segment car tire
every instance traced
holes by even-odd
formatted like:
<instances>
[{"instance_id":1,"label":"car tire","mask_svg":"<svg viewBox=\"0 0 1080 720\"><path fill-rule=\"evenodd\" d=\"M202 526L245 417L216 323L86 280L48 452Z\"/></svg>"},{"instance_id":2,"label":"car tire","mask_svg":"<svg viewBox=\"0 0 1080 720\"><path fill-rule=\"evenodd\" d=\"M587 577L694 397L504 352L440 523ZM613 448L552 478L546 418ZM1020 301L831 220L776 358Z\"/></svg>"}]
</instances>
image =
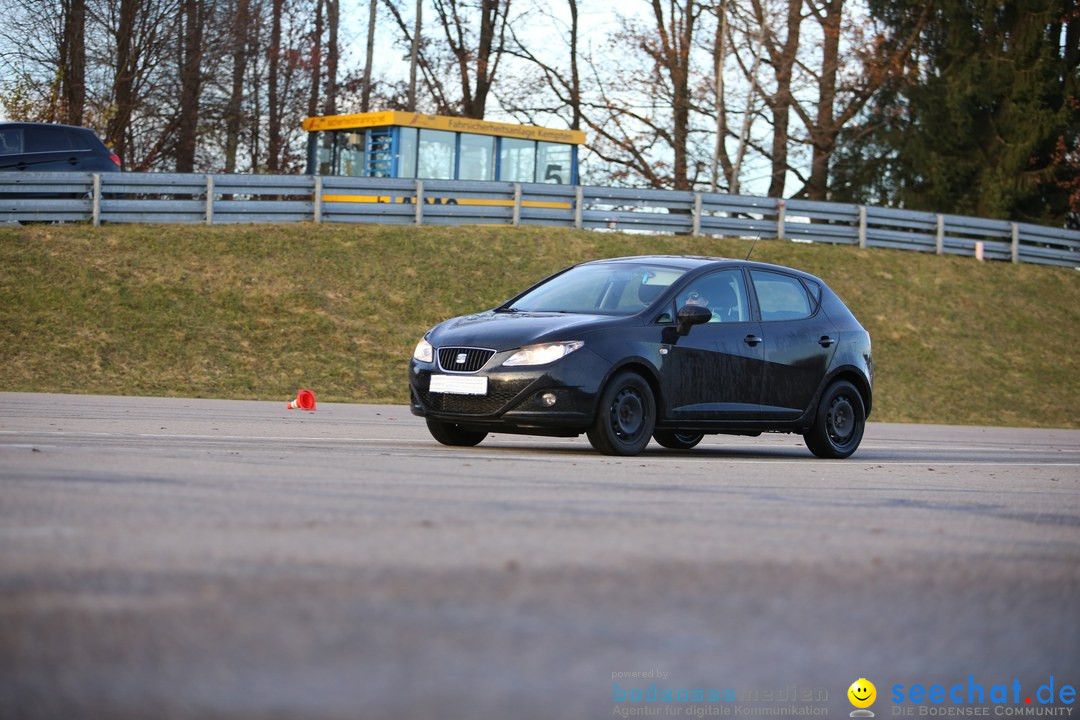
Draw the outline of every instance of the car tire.
<instances>
[{"instance_id":1,"label":"car tire","mask_svg":"<svg viewBox=\"0 0 1080 720\"><path fill-rule=\"evenodd\" d=\"M644 449L651 438L656 419L656 406L653 392L644 378L634 372L624 372L614 377L603 390L594 422L587 432L588 439L596 450L607 455L630 456L636 455Z\"/></svg>"},{"instance_id":2,"label":"car tire","mask_svg":"<svg viewBox=\"0 0 1080 720\"><path fill-rule=\"evenodd\" d=\"M476 446L485 439L488 433L483 431L468 430L454 423L438 421L428 418L426 422L429 431L433 438L442 444L450 446Z\"/></svg>"},{"instance_id":3,"label":"car tire","mask_svg":"<svg viewBox=\"0 0 1080 720\"><path fill-rule=\"evenodd\" d=\"M680 450L687 450L691 449L700 443L704 436L704 433L684 432L662 430L658 430L653 433L653 439L662 446L669 449Z\"/></svg>"},{"instance_id":4,"label":"car tire","mask_svg":"<svg viewBox=\"0 0 1080 720\"><path fill-rule=\"evenodd\" d=\"M849 457L858 448L864 432L866 415L862 395L852 383L845 381L837 381L830 385L823 394L817 410L814 424L804 437L807 446L816 457L828 459L841 459Z\"/></svg>"}]
</instances>

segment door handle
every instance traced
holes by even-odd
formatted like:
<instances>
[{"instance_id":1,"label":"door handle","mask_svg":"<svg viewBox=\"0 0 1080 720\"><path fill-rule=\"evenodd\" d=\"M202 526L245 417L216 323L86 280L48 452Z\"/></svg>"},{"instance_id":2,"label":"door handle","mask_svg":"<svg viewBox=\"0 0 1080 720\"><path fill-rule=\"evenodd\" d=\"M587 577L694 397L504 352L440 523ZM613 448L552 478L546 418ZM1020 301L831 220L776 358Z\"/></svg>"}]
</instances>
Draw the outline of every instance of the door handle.
<instances>
[{"instance_id":1,"label":"door handle","mask_svg":"<svg viewBox=\"0 0 1080 720\"><path fill-rule=\"evenodd\" d=\"M822 335L818 341L821 346L827 348L834 344L836 341L835 339L826 335Z\"/></svg>"},{"instance_id":2,"label":"door handle","mask_svg":"<svg viewBox=\"0 0 1080 720\"><path fill-rule=\"evenodd\" d=\"M15 167L19 170L21 171L25 171L28 167L26 163L21 161L22 162L17 163Z\"/></svg>"},{"instance_id":3,"label":"door handle","mask_svg":"<svg viewBox=\"0 0 1080 720\"><path fill-rule=\"evenodd\" d=\"M79 159L76 157L70 157L68 160L69 165L75 166L79 163Z\"/></svg>"},{"instance_id":4,"label":"door handle","mask_svg":"<svg viewBox=\"0 0 1080 720\"><path fill-rule=\"evenodd\" d=\"M762 342L761 338L757 336L752 334L748 334L744 339L745 343L750 346L753 347Z\"/></svg>"}]
</instances>

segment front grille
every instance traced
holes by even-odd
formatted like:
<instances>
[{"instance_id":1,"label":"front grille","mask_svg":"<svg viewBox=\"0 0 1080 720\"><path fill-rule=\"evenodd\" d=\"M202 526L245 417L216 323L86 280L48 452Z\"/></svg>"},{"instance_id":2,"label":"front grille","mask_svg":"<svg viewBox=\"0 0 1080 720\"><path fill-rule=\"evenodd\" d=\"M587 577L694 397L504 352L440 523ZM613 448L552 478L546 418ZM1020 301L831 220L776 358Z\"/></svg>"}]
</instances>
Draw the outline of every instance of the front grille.
<instances>
[{"instance_id":1,"label":"front grille","mask_svg":"<svg viewBox=\"0 0 1080 720\"><path fill-rule=\"evenodd\" d=\"M456 373L471 373L479 371L496 352L490 349L459 347L446 347L438 349L439 368L445 372Z\"/></svg>"},{"instance_id":2,"label":"front grille","mask_svg":"<svg viewBox=\"0 0 1080 720\"><path fill-rule=\"evenodd\" d=\"M446 393L433 393L423 390L419 393L422 404L432 411L470 415L492 415L502 410L516 398L532 381L525 380L516 382L492 382L489 386L489 393L483 396L473 395L462 395Z\"/></svg>"}]
</instances>

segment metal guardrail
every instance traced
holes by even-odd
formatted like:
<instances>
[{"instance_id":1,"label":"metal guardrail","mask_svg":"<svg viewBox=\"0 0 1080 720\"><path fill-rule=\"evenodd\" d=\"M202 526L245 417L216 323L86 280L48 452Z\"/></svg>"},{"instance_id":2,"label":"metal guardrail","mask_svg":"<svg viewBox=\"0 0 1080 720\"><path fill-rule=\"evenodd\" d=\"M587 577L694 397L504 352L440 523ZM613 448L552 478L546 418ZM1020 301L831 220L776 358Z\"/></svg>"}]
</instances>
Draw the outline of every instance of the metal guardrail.
<instances>
[{"instance_id":1,"label":"metal guardrail","mask_svg":"<svg viewBox=\"0 0 1080 720\"><path fill-rule=\"evenodd\" d=\"M223 224L227 223L322 222L433 225L481 224L534 225L695 235L754 236L973 256L989 259L1080 267L1080 232L1031 224L865 206L717 193L494 182L271 175L124 173L4 173L0 174L0 221L61 221Z\"/></svg>"}]
</instances>

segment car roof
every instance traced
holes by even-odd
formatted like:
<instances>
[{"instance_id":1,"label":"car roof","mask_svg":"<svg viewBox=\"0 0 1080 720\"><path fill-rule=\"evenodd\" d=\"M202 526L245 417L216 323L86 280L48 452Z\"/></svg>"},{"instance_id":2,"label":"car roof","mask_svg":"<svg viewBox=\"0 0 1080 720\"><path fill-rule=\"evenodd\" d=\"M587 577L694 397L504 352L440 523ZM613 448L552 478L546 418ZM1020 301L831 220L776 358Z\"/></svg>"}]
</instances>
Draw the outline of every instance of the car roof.
<instances>
[{"instance_id":1,"label":"car roof","mask_svg":"<svg viewBox=\"0 0 1080 720\"><path fill-rule=\"evenodd\" d=\"M679 255L643 255L641 256L628 256L595 260L582 264L623 263L648 264L664 265L689 270L712 266L720 267L725 266L746 267L767 270L778 270L821 282L819 278L803 271L790 267L754 261L719 257Z\"/></svg>"},{"instance_id":2,"label":"car roof","mask_svg":"<svg viewBox=\"0 0 1080 720\"><path fill-rule=\"evenodd\" d=\"M56 123L33 122L15 121L0 122L0 128L23 127L50 127L81 131L93 131L88 128L80 126L69 125Z\"/></svg>"}]
</instances>

